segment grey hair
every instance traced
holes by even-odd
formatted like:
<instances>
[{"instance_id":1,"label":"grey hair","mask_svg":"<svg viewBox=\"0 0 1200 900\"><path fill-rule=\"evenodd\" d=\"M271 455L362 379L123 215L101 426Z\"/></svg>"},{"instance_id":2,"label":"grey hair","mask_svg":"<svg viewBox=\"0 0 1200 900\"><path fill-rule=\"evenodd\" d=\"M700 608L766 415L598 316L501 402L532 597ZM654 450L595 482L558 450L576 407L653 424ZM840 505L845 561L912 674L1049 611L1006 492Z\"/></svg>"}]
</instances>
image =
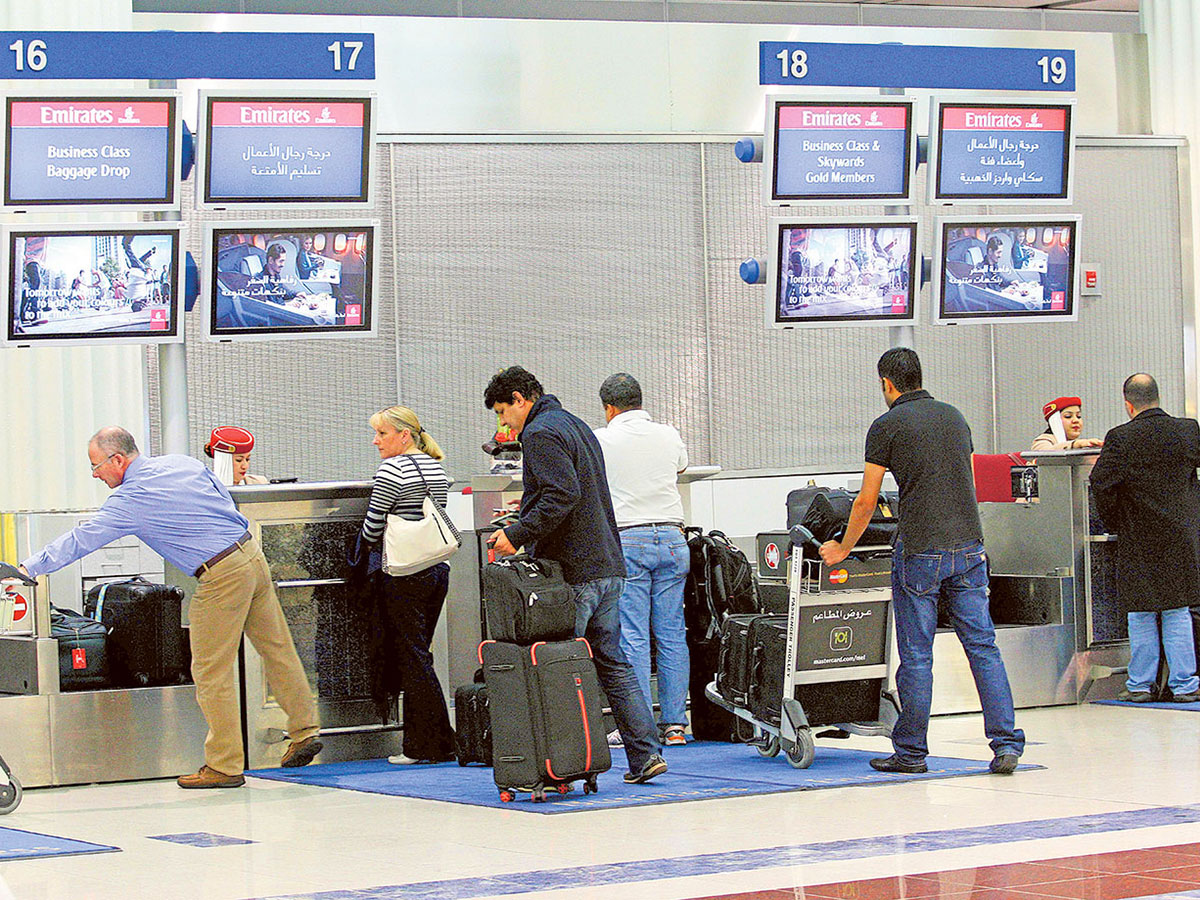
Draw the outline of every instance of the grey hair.
<instances>
[{"instance_id":1,"label":"grey hair","mask_svg":"<svg viewBox=\"0 0 1200 900\"><path fill-rule=\"evenodd\" d=\"M140 454L134 438L130 432L120 426L107 426L97 431L88 442L94 444L106 454L121 454L127 457L133 457Z\"/></svg>"},{"instance_id":2,"label":"grey hair","mask_svg":"<svg viewBox=\"0 0 1200 900\"><path fill-rule=\"evenodd\" d=\"M640 409L643 401L641 387L635 377L626 373L616 373L605 379L599 390L601 402L606 406L610 405L621 411Z\"/></svg>"}]
</instances>

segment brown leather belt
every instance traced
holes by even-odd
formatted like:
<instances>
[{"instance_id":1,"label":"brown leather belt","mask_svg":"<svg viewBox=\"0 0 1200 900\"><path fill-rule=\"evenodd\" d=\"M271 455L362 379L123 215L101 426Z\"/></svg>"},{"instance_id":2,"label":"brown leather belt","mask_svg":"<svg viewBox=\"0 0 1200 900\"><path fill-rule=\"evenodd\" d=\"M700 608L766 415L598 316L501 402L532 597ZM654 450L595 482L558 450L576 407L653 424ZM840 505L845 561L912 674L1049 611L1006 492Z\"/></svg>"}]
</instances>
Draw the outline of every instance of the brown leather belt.
<instances>
[{"instance_id":1,"label":"brown leather belt","mask_svg":"<svg viewBox=\"0 0 1200 900\"><path fill-rule=\"evenodd\" d=\"M218 553L197 568L194 574L197 578L203 575L206 571L231 554L245 545L251 538L251 533L248 531L233 544Z\"/></svg>"},{"instance_id":2,"label":"brown leather belt","mask_svg":"<svg viewBox=\"0 0 1200 900\"><path fill-rule=\"evenodd\" d=\"M683 530L683 524L676 522L655 522L619 527L618 531L622 532L633 529L648 528L673 528Z\"/></svg>"}]
</instances>

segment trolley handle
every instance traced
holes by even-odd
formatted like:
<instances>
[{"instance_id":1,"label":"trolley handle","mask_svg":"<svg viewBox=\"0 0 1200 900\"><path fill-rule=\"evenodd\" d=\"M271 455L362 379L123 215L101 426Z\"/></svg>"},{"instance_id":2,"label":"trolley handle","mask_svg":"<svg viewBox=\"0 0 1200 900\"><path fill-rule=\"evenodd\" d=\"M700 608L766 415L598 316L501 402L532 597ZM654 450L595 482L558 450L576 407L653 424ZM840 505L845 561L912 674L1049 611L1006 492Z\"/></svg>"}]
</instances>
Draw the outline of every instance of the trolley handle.
<instances>
[{"instance_id":1,"label":"trolley handle","mask_svg":"<svg viewBox=\"0 0 1200 900\"><path fill-rule=\"evenodd\" d=\"M0 579L10 579L19 581L24 584L32 586L36 584L36 580L22 573L20 569L8 563L0 562Z\"/></svg>"}]
</instances>

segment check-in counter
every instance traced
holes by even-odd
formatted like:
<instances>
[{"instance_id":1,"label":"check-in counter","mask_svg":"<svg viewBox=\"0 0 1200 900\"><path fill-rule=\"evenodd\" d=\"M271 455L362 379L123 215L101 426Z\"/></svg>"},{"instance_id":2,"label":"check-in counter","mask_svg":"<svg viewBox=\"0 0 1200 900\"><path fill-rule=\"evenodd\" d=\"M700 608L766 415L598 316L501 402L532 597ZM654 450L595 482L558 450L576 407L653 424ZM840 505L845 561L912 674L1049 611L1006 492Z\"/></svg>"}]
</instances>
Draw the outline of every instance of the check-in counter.
<instances>
[{"instance_id":1,"label":"check-in counter","mask_svg":"<svg viewBox=\"0 0 1200 900\"><path fill-rule=\"evenodd\" d=\"M1017 708L1081 702L1090 688L1092 666L1120 667L1128 663L1126 636L1111 574L1115 536L1106 534L1092 511L1088 478L1099 451L1080 450L1022 454L1036 466L1036 497L1005 502L980 502L979 507L991 577L991 611L997 627L997 642L1005 662ZM934 640L934 713L978 710L979 704L966 659L952 631L942 630Z\"/></svg>"}]
</instances>

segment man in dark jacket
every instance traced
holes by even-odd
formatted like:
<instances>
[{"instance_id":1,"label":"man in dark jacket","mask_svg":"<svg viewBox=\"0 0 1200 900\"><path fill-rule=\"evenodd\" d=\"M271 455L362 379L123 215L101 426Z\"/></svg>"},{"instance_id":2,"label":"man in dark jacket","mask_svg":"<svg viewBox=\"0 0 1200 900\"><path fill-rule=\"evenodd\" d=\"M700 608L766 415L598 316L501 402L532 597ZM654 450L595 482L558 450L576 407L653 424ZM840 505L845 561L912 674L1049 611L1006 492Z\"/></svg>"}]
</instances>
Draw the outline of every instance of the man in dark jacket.
<instances>
[{"instance_id":1,"label":"man in dark jacket","mask_svg":"<svg viewBox=\"0 0 1200 900\"><path fill-rule=\"evenodd\" d=\"M536 377L516 365L494 375L485 392L485 406L496 411L502 421L520 436L523 453L523 491L518 522L496 533L490 541L500 555L511 555L522 545L534 556L559 561L576 600L576 634L589 639L600 679L622 737L630 768L623 778L629 783L644 783L668 770L660 752L656 727L634 671L621 650L619 606L626 571L609 492L602 451L590 426L563 409L556 396L545 394Z\"/></svg>"},{"instance_id":2,"label":"man in dark jacket","mask_svg":"<svg viewBox=\"0 0 1200 900\"><path fill-rule=\"evenodd\" d=\"M1168 684L1175 702L1194 702L1200 698L1189 606L1200 598L1200 492L1195 471L1200 464L1200 425L1193 419L1172 417L1160 408L1158 385L1149 374L1134 374L1125 381L1123 391L1129 422L1110 430L1089 480L1105 525L1118 535L1117 550L1118 595L1127 612L1131 657L1123 699L1135 702L1151 702L1159 663L1160 630L1170 672Z\"/></svg>"}]
</instances>

